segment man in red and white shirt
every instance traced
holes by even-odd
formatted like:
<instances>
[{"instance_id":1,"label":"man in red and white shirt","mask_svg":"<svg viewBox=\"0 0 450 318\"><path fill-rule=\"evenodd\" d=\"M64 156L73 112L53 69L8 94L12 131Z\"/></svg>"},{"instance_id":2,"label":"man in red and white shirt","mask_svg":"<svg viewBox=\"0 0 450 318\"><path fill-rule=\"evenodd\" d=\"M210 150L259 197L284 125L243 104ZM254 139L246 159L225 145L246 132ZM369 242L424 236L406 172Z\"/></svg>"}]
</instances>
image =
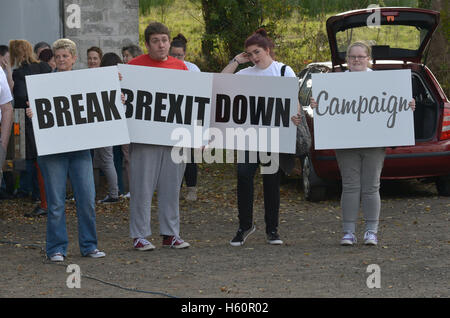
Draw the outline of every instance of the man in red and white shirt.
<instances>
[{"instance_id":1,"label":"man in red and white shirt","mask_svg":"<svg viewBox=\"0 0 450 318\"><path fill-rule=\"evenodd\" d=\"M131 143L130 148L130 235L133 239L134 249L142 251L151 250L156 247L145 238L151 235L150 214L153 194L157 189L160 229L160 233L163 237L163 246L175 248L186 248L191 245L180 238L179 196L186 163L175 163L171 158L172 147L166 146ZM170 44L170 32L166 26L157 22L149 24L145 31L145 43L149 53L141 55L129 61L128 65L134 65L184 70L188 70L184 62L169 56Z\"/></svg>"}]
</instances>

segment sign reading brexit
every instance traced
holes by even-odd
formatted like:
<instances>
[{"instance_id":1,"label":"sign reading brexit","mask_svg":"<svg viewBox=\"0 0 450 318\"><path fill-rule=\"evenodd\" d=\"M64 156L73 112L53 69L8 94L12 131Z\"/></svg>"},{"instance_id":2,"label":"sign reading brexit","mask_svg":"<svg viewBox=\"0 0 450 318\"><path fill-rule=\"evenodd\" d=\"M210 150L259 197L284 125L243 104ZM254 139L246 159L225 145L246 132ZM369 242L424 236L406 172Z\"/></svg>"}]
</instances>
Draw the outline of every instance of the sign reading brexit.
<instances>
[{"instance_id":1,"label":"sign reading brexit","mask_svg":"<svg viewBox=\"0 0 450 318\"><path fill-rule=\"evenodd\" d=\"M28 96L33 115L32 119L38 156L124 144L129 144L129 139L124 109L121 99L121 92L117 67L104 67L100 68L26 76Z\"/></svg>"},{"instance_id":2,"label":"sign reading brexit","mask_svg":"<svg viewBox=\"0 0 450 318\"><path fill-rule=\"evenodd\" d=\"M211 112L211 128L215 128L215 133L222 136L223 149L229 149L284 153L295 153L296 139L296 128L290 118L298 113L298 78L292 77L255 76L227 74L214 74L213 95L213 108ZM212 147L221 148L217 141L221 139L214 135Z\"/></svg>"},{"instance_id":3,"label":"sign reading brexit","mask_svg":"<svg viewBox=\"0 0 450 318\"><path fill-rule=\"evenodd\" d=\"M202 136L209 127L212 86L212 74L208 73L192 72L152 67L129 65L117 65L123 78L121 82L123 92L125 96L126 114L130 139L134 143L151 144L197 148L207 144L208 140L202 140ZM192 138L184 138L180 140L174 138L172 132L178 128L184 128ZM194 133L197 129L201 130L198 134L200 138L194 138Z\"/></svg>"},{"instance_id":4,"label":"sign reading brexit","mask_svg":"<svg viewBox=\"0 0 450 318\"><path fill-rule=\"evenodd\" d=\"M353 72L312 74L313 91L312 95L319 104L314 113L314 131L315 149L336 149L399 146L415 145L413 113L408 103L412 100L411 70L394 70L390 71Z\"/></svg>"}]
</instances>

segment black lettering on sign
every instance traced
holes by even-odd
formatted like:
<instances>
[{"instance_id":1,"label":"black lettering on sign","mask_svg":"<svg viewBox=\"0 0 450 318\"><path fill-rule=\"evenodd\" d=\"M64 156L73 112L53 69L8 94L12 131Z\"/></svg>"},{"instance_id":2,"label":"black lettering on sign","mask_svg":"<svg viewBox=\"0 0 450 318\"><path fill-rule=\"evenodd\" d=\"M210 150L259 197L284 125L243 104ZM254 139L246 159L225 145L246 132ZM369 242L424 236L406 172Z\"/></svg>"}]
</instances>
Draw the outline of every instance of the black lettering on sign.
<instances>
[{"instance_id":1,"label":"black lettering on sign","mask_svg":"<svg viewBox=\"0 0 450 318\"><path fill-rule=\"evenodd\" d=\"M54 126L54 118L50 108L52 108L50 100L46 99L42 98L44 99L36 99L35 102L38 123L39 125L39 129L43 129L50 128Z\"/></svg>"},{"instance_id":2,"label":"black lettering on sign","mask_svg":"<svg viewBox=\"0 0 450 318\"><path fill-rule=\"evenodd\" d=\"M116 92L117 91L113 90L109 92L109 96L107 91L103 91L101 92L103 107L106 121L111 121L113 116L115 121L116 120L120 120L121 118L118 110L115 103L116 97Z\"/></svg>"},{"instance_id":3,"label":"black lettering on sign","mask_svg":"<svg viewBox=\"0 0 450 318\"><path fill-rule=\"evenodd\" d=\"M82 94L71 95L72 106L75 122L76 125L80 124L84 124L87 122L86 118L81 117L81 112L85 111L83 105L80 105L80 102L83 98Z\"/></svg>"},{"instance_id":4,"label":"black lettering on sign","mask_svg":"<svg viewBox=\"0 0 450 318\"><path fill-rule=\"evenodd\" d=\"M151 111L152 111L150 106L152 102L152 96L150 92L138 90L137 92L136 107L136 114L135 118L141 120L143 119L143 113L145 109L145 114L144 119L146 120L150 120L151 118Z\"/></svg>"},{"instance_id":5,"label":"black lettering on sign","mask_svg":"<svg viewBox=\"0 0 450 318\"><path fill-rule=\"evenodd\" d=\"M198 105L198 108L197 119L200 125L202 126L204 125L205 113L205 108L207 104L210 104L210 98L202 97L195 97L195 101Z\"/></svg>"},{"instance_id":6,"label":"black lettering on sign","mask_svg":"<svg viewBox=\"0 0 450 318\"><path fill-rule=\"evenodd\" d=\"M166 109L166 104L163 103L163 100L167 99L167 93L164 93L156 92L155 97L155 106L154 121L164 122L166 121L166 117L162 116L161 113L162 111Z\"/></svg>"},{"instance_id":7,"label":"black lettering on sign","mask_svg":"<svg viewBox=\"0 0 450 318\"><path fill-rule=\"evenodd\" d=\"M229 96L221 94L217 94L216 99L216 122L228 122L230 118L231 108L231 100Z\"/></svg>"},{"instance_id":8,"label":"black lettering on sign","mask_svg":"<svg viewBox=\"0 0 450 318\"><path fill-rule=\"evenodd\" d=\"M96 93L87 93L86 95L86 99L87 115L88 123L92 123L96 121L100 122L104 121L104 118Z\"/></svg>"},{"instance_id":9,"label":"black lettering on sign","mask_svg":"<svg viewBox=\"0 0 450 318\"><path fill-rule=\"evenodd\" d=\"M182 122L182 115L181 108L184 96L182 95L169 94L169 102L170 106L169 111L167 118L167 122L169 123L173 123L174 121L175 116L176 118L176 123L181 124Z\"/></svg>"},{"instance_id":10,"label":"black lettering on sign","mask_svg":"<svg viewBox=\"0 0 450 318\"><path fill-rule=\"evenodd\" d=\"M247 106L248 108L246 96L241 95L236 95L233 101L233 121L238 124L242 124L246 122L247 116Z\"/></svg>"},{"instance_id":11,"label":"black lettering on sign","mask_svg":"<svg viewBox=\"0 0 450 318\"><path fill-rule=\"evenodd\" d=\"M58 127L66 126L70 126L73 124L71 114L69 110L70 108L70 104L68 98L64 96L57 96L53 98L53 99L57 124Z\"/></svg>"},{"instance_id":12,"label":"black lettering on sign","mask_svg":"<svg viewBox=\"0 0 450 318\"><path fill-rule=\"evenodd\" d=\"M126 109L125 114L126 118L131 118L133 114L133 106L132 102L134 99L134 95L132 90L127 89L123 89L121 90L124 95L125 99L124 103L126 107Z\"/></svg>"},{"instance_id":13,"label":"black lettering on sign","mask_svg":"<svg viewBox=\"0 0 450 318\"><path fill-rule=\"evenodd\" d=\"M271 122L274 104L274 97L269 97L266 105L266 97L258 97L257 104L255 96L250 96L249 101L250 99L250 123L253 125L259 125L270 126Z\"/></svg>"}]
</instances>

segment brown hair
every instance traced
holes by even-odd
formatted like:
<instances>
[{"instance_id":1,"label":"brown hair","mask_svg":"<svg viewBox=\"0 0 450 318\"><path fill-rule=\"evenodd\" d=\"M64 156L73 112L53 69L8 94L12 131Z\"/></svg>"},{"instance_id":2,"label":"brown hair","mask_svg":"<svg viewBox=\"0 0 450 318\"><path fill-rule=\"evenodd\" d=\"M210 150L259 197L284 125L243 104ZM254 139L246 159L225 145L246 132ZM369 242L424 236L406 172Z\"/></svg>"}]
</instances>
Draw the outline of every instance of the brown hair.
<instances>
[{"instance_id":1,"label":"brown hair","mask_svg":"<svg viewBox=\"0 0 450 318\"><path fill-rule=\"evenodd\" d=\"M244 44L245 49L246 48L252 45L256 45L264 49L269 49L270 54L273 59L274 57L274 45L272 41L268 36L266 30L263 28L259 28L261 29L256 30L252 35L247 38Z\"/></svg>"},{"instance_id":2,"label":"brown hair","mask_svg":"<svg viewBox=\"0 0 450 318\"><path fill-rule=\"evenodd\" d=\"M9 42L10 62L12 66L20 66L25 63L31 64L32 63L36 63L40 62L35 58L32 45L28 41L24 40L12 40Z\"/></svg>"},{"instance_id":3,"label":"brown hair","mask_svg":"<svg viewBox=\"0 0 450 318\"><path fill-rule=\"evenodd\" d=\"M173 47L182 48L185 53L186 51L187 46L187 42L188 42L186 38L183 34L179 33L176 37L174 37L171 43L171 47Z\"/></svg>"},{"instance_id":4,"label":"brown hair","mask_svg":"<svg viewBox=\"0 0 450 318\"><path fill-rule=\"evenodd\" d=\"M100 60L101 60L103 56L103 52L102 51L99 47L93 46L88 49L87 50L87 54L89 54L89 52L93 51L97 53L98 53Z\"/></svg>"},{"instance_id":5,"label":"brown hair","mask_svg":"<svg viewBox=\"0 0 450 318\"><path fill-rule=\"evenodd\" d=\"M149 24L145 30L144 34L145 42L148 43L149 43L150 37L151 35L158 34L166 34L169 38L170 40L170 32L167 26L159 22L153 22Z\"/></svg>"},{"instance_id":6,"label":"brown hair","mask_svg":"<svg viewBox=\"0 0 450 318\"><path fill-rule=\"evenodd\" d=\"M370 45L363 41L356 41L349 45L346 52L346 60L348 57L350 52L353 47L360 47L366 50L366 52L370 60L372 57L372 51ZM372 66L372 65L369 61L368 66L370 69Z\"/></svg>"}]
</instances>

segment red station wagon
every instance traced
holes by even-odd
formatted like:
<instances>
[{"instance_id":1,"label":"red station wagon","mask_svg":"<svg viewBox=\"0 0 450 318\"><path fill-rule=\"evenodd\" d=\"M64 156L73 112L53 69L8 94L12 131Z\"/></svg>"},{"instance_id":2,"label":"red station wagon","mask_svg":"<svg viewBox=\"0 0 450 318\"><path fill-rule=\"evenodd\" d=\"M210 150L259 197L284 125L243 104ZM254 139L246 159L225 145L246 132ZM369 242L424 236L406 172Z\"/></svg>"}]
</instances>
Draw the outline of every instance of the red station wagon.
<instances>
[{"instance_id":1,"label":"red station wagon","mask_svg":"<svg viewBox=\"0 0 450 318\"><path fill-rule=\"evenodd\" d=\"M439 12L424 9L406 8L385 8L357 10L342 13L329 18L326 24L332 59L331 62L309 64L299 75L300 80L299 101L305 111L313 139L313 112L309 105L312 85L311 74L321 72L341 72L346 70L345 57L347 46L354 41L363 40L371 45L373 70L411 69L413 97L417 103L414 118L415 145L389 148L386 149L386 157L381 179L427 179L435 181L439 195L450 196L450 103L435 77L422 60L434 32L439 22ZM319 201L326 198L326 184L341 179L334 150L314 150L314 142L310 154L302 159L302 173L305 199L312 201ZM378 14L379 27L369 27L368 22L377 21L374 14Z\"/></svg>"}]
</instances>

